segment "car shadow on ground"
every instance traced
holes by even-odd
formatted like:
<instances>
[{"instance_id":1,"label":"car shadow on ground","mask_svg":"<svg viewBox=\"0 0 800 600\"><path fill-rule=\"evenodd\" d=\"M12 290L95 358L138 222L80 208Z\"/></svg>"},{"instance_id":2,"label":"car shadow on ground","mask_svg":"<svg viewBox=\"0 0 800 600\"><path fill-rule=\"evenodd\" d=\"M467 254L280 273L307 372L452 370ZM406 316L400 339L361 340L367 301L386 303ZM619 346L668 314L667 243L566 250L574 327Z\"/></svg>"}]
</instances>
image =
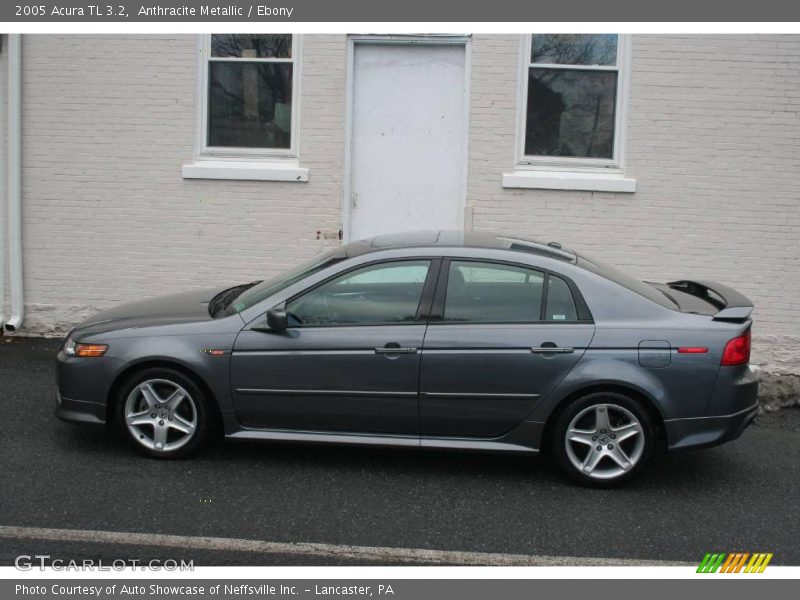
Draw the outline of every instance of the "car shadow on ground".
<instances>
[{"instance_id":1,"label":"car shadow on ground","mask_svg":"<svg viewBox=\"0 0 800 600\"><path fill-rule=\"evenodd\" d=\"M62 453L91 455L96 460L145 461L163 465L167 470L190 460L197 468L223 482L226 476L235 477L237 472L264 469L323 471L356 474L370 473L385 479L397 476L436 480L463 476L489 484L509 481L526 482L533 486L554 487L575 486L557 470L547 455L527 455L404 448L364 447L284 442L265 442L216 440L192 458L166 461L141 455L113 428L73 426L59 423L57 443ZM721 485L739 470L743 476L746 468L734 455L717 448L671 454L657 452L650 466L640 476L624 485L622 489L643 490L668 487L674 493L697 490L698 480L711 487Z\"/></svg>"}]
</instances>

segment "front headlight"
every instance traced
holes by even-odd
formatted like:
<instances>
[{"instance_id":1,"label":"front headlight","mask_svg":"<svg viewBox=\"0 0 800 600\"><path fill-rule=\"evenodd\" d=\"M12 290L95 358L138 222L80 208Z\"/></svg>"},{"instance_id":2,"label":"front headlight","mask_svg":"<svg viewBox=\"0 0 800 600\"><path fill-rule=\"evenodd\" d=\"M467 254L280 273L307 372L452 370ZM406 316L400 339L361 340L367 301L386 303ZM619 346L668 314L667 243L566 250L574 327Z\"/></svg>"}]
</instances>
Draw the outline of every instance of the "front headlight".
<instances>
[{"instance_id":1,"label":"front headlight","mask_svg":"<svg viewBox=\"0 0 800 600\"><path fill-rule=\"evenodd\" d=\"M100 357L104 355L108 349L108 346L104 344L91 344L77 343L69 337L65 343L63 351L64 350L65 355L73 357Z\"/></svg>"}]
</instances>

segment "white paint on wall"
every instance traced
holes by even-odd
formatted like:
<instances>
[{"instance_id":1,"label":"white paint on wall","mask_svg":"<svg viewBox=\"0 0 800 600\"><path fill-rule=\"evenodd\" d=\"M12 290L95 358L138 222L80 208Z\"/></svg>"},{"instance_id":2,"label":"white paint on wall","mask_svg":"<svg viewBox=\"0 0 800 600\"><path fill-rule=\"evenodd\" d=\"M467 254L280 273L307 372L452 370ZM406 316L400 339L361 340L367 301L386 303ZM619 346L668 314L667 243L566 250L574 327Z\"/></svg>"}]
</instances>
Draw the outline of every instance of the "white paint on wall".
<instances>
[{"instance_id":1,"label":"white paint on wall","mask_svg":"<svg viewBox=\"0 0 800 600\"><path fill-rule=\"evenodd\" d=\"M23 225L26 331L58 335L99 308L144 297L193 288L262 279L336 244L336 233L342 225L345 169L348 38L343 35L305 35L299 132L300 164L309 170L308 183L183 179L180 167L193 159L197 39L190 35L123 36L39 35L23 37ZM753 361L767 368L800 373L800 165L799 88L800 35L633 35L630 92L625 176L637 179L636 193L502 188L502 175L514 169L519 36L480 34L470 41L467 226L555 239L654 281L698 276L719 280L745 293L756 303ZM0 76L5 77L5 61L0 59ZM425 228L424 215L413 224Z\"/></svg>"},{"instance_id":2,"label":"white paint on wall","mask_svg":"<svg viewBox=\"0 0 800 600\"><path fill-rule=\"evenodd\" d=\"M464 203L464 147L467 119L465 108L465 45L377 43L356 43L354 53L350 156L349 239L359 239L379 234L418 229L460 229L463 225Z\"/></svg>"},{"instance_id":3,"label":"white paint on wall","mask_svg":"<svg viewBox=\"0 0 800 600\"><path fill-rule=\"evenodd\" d=\"M615 265L639 277L657 281L702 277L723 282L747 295L755 304L753 335L753 362L770 369L800 373L800 177L800 87L797 74L800 67L800 35L633 35L632 40L625 169L625 175L637 181L635 193L502 188L502 177L515 166L515 137L519 42L518 35L475 35L472 42L472 71L467 209L475 230L494 230L558 241Z\"/></svg>"},{"instance_id":4,"label":"white paint on wall","mask_svg":"<svg viewBox=\"0 0 800 600\"><path fill-rule=\"evenodd\" d=\"M183 179L181 166L193 160L198 40L192 35L24 36L23 93L23 234L25 266L26 331L59 335L95 311L122 302L199 287L240 283L269 277L338 243L344 140L346 37L342 35L308 35L305 45L299 137L300 159L311 175L308 182Z\"/></svg>"}]
</instances>

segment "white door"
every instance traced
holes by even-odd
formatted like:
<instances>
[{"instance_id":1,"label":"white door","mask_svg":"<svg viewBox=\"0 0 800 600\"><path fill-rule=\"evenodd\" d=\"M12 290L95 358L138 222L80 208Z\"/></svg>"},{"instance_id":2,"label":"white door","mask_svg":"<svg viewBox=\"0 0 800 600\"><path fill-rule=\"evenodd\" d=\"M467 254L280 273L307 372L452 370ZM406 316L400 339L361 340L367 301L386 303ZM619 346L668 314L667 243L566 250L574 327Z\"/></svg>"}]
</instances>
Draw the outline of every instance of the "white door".
<instances>
[{"instance_id":1,"label":"white door","mask_svg":"<svg viewBox=\"0 0 800 600\"><path fill-rule=\"evenodd\" d=\"M466 118L465 45L355 43L354 50L350 173L348 238L352 240L398 231L463 228Z\"/></svg>"}]
</instances>

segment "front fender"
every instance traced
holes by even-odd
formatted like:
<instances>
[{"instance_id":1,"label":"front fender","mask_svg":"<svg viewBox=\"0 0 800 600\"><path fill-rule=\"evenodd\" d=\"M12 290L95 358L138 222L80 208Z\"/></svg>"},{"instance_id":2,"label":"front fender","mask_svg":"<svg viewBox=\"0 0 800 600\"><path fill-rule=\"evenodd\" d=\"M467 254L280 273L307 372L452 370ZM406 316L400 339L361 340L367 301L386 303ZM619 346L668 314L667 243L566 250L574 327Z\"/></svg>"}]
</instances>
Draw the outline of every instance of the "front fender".
<instances>
[{"instance_id":1,"label":"front fender","mask_svg":"<svg viewBox=\"0 0 800 600\"><path fill-rule=\"evenodd\" d=\"M140 337L116 339L110 346L110 351L114 353L109 359L108 377L105 382L104 396L108 401L114 385L126 374L152 363L172 364L189 371L197 377L208 387L223 414L233 410L229 381L231 352L235 335L215 333L199 335L152 337ZM205 351L211 349L225 351L220 355L213 355Z\"/></svg>"}]
</instances>

